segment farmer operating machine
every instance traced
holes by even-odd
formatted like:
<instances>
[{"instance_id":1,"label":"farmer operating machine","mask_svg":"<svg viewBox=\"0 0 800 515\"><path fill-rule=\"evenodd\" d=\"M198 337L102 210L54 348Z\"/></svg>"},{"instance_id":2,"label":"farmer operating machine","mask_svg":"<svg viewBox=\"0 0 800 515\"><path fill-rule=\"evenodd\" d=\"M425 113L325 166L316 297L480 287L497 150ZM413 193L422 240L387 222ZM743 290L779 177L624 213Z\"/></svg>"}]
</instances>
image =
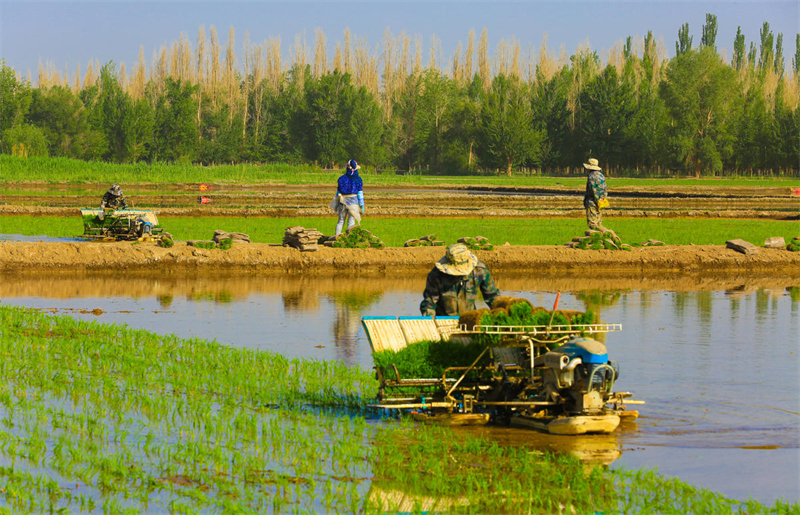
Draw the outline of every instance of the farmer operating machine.
<instances>
[{"instance_id":1,"label":"farmer operating machine","mask_svg":"<svg viewBox=\"0 0 800 515\"><path fill-rule=\"evenodd\" d=\"M645 403L629 399L632 393L612 391L620 372L617 363L608 359L606 346L593 338L605 333L621 331L621 324L578 323L535 325L471 324L463 317L364 317L362 321L376 361L377 377L380 383L377 408L410 411L415 419L452 425L484 424L490 421L531 428L555 434L611 433L624 417L634 421L639 412L626 409L627 405ZM404 377L392 360L401 361L403 350L415 345L443 346L430 354L441 356L443 348L462 361L449 367L445 362L438 377ZM467 361L458 347L472 351ZM556 312L548 312L551 323Z\"/></svg>"}]
</instances>

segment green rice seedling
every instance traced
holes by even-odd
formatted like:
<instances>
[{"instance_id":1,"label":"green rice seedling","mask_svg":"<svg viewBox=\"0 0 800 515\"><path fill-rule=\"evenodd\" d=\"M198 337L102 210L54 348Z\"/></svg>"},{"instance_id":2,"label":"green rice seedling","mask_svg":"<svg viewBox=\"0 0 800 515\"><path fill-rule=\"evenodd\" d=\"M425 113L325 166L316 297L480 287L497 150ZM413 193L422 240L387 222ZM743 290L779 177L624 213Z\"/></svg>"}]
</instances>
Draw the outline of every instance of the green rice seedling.
<instances>
[{"instance_id":1,"label":"green rice seedling","mask_svg":"<svg viewBox=\"0 0 800 515\"><path fill-rule=\"evenodd\" d=\"M174 246L174 242L171 237L166 236L162 236L158 241L158 245L165 248L169 248L173 246Z\"/></svg>"},{"instance_id":2,"label":"green rice seedling","mask_svg":"<svg viewBox=\"0 0 800 515\"><path fill-rule=\"evenodd\" d=\"M485 312L480 319L480 325L486 326L497 325L526 326L568 325L577 324L590 324L599 322L592 309L586 312L569 312L559 311L553 312L541 308L534 310L528 302L518 302L511 305L508 311L502 310L495 312ZM472 339L485 345L498 345L502 339L501 335L491 334L474 335ZM553 333L550 338L555 340L563 336L563 334Z\"/></svg>"},{"instance_id":3,"label":"green rice seedling","mask_svg":"<svg viewBox=\"0 0 800 515\"><path fill-rule=\"evenodd\" d=\"M397 352L389 350L373 353L373 360L376 366L382 370L385 377L394 377L394 364L401 378L433 378L442 377L445 368L453 366L469 366L480 354L486 346L478 343L466 345L459 343L447 341L430 341L426 340L409 345Z\"/></svg>"},{"instance_id":4,"label":"green rice seedling","mask_svg":"<svg viewBox=\"0 0 800 515\"><path fill-rule=\"evenodd\" d=\"M222 250L229 250L233 245L233 239L229 238L225 238L220 240L217 247L218 248Z\"/></svg>"},{"instance_id":5,"label":"green rice seedling","mask_svg":"<svg viewBox=\"0 0 800 515\"><path fill-rule=\"evenodd\" d=\"M427 498L441 499L439 511L488 513L549 512L564 507L577 512L610 511L646 512L655 498L673 512L714 513L725 511L756 513L798 512L800 504L777 503L769 508L754 502L740 503L649 472L594 469L588 474L578 460L545 453L532 455L526 447L503 447L494 442L440 428L399 423L376 424L362 417L378 385L370 372L336 362L290 359L275 353L227 347L214 342L156 335L147 331L47 315L31 310L0 305L0 439L0 511L23 513L95 511L101 509L121 513L162 512L266 512L276 509L303 512L386 512L378 505L380 488L392 488L421 499L413 503L422 510ZM513 316L526 316L527 310L512 305ZM79 484L78 490L65 491L60 486Z\"/></svg>"},{"instance_id":6,"label":"green rice seedling","mask_svg":"<svg viewBox=\"0 0 800 515\"><path fill-rule=\"evenodd\" d=\"M210 382L197 373L204 368L218 369L220 347L196 349L203 341L187 346L182 341L136 332L124 336L99 330L100 340L91 339L94 328L68 319L58 320L56 327L43 318L46 325L33 330L33 336L43 333L19 358L57 368L58 359L48 359L47 346L64 330L70 344L84 350L71 350L69 359L61 364L75 377L70 383L41 382L35 375L17 374L15 380L51 395L58 395L67 383L75 395L94 399L89 411L71 414L62 410L43 420L58 421L47 428L48 432L70 431L66 439L61 438L58 455L78 456L78 467L55 460L46 464L97 488L96 498L109 509L142 512L145 505L164 503L162 492L167 485L170 493L165 499L190 506L194 512L206 506L228 506L227 511L239 511L246 505L256 510L268 506L270 492L260 492L237 482L228 464L246 462L262 447L242 443L259 439L253 432L258 423L244 408L272 391L284 402L294 403L301 397L332 403L349 402L359 405L363 402L357 381L369 380L363 391L374 391L374 379L349 372L347 367L324 365L331 377L317 388L325 390L324 394L286 391L280 376L302 374L306 372L275 372L261 363L266 359L272 368L281 361L256 354L241 355L236 371L262 370L243 379L236 375ZM30 436L18 454L28 460L41 455L41 438L35 430L40 424L24 424ZM131 412L156 432L145 430L146 438L133 440L123 436L133 430L125 414ZM208 493L193 488L177 487L171 482L163 483L158 477L184 477L209 486ZM310 375L309 386L320 377L320 364L294 361L298 369L307 368ZM318 434L318 414L301 419L317 439L331 436ZM8 341L7 327L23 329L2 313L1 345ZM319 470L315 455L308 454L297 470ZM305 490L297 487L295 496L310 512L314 509ZM241 387L252 383L254 388L248 396L254 400L242 405ZM365 425L357 434L331 425L331 431L363 439ZM221 412L217 422L200 422L214 408ZM337 394L336 377L348 381L344 396ZM72 367L71 363L90 355L91 366ZM126 351L106 348L117 340L125 341ZM280 455L288 444L280 440L272 445ZM159 485L148 492L134 493L142 485ZM207 475L203 469L227 472L229 476ZM75 333L90 336L90 342L75 341ZM129 442L143 442L139 452L129 447ZM157 367L147 363L154 351L157 356ZM273 432L281 438L299 433L295 428L291 433ZM121 493L115 497L101 497L100 491ZM162 440L159 446L150 445L154 435ZM321 444L308 442L307 450L317 449ZM169 378L152 376L167 373L171 369L175 371ZM362 451L358 461L363 462L364 443L356 447ZM259 409L260 417L273 417L270 413ZM79 444L66 452L67 441ZM156 347L141 346L149 342L162 342ZM92 382L99 381L107 386L99 388ZM127 358L132 351L137 358L132 361ZM90 369L100 367L102 373L96 374ZM30 401L29 409L40 409ZM231 387L241 392L231 395ZM295 386L302 389L302 381Z\"/></svg>"}]
</instances>

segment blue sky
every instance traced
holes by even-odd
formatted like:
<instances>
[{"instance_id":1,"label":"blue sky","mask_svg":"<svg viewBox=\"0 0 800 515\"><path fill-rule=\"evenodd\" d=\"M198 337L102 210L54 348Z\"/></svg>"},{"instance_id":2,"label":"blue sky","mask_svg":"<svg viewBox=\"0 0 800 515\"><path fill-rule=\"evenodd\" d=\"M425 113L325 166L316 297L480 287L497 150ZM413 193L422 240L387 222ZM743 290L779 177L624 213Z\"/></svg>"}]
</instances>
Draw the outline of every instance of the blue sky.
<instances>
[{"instance_id":1,"label":"blue sky","mask_svg":"<svg viewBox=\"0 0 800 515\"><path fill-rule=\"evenodd\" d=\"M265 2L219 2L175 1L171 2L65 1L52 2L3 0L0 4L0 54L9 65L24 75L30 69L35 78L39 61L51 61L62 71L67 64L71 75L79 64L84 71L89 60L125 62L130 71L142 44L148 64L154 49L177 40L183 30L194 45L200 25L216 27L223 50L231 24L236 30L237 56L241 56L241 45L247 30L253 43L258 43L273 36L281 36L285 58L297 34L305 30L308 46L313 49L314 29L322 28L328 40L330 60L336 40L341 42L344 29L349 27L355 36L365 37L372 48L381 43L384 31L388 27L395 34L421 35L424 43L423 57L426 63L431 37L434 33L441 42L443 58L450 59L459 41L465 44L469 30L473 27L478 35L486 27L492 52L501 39L519 38L524 52L533 44L538 47L546 31L551 47L557 51L563 45L571 55L579 44L589 40L592 49L602 52L629 35L643 35L649 30L663 39L669 55L673 55L679 26L688 21L695 45L699 45L706 12L718 15L717 45L730 55L736 28L741 26L747 42L758 41L761 24L767 20L775 33L783 32L787 67L791 64L800 18L797 0L776 1L704 2L629 1L407 2Z\"/></svg>"}]
</instances>

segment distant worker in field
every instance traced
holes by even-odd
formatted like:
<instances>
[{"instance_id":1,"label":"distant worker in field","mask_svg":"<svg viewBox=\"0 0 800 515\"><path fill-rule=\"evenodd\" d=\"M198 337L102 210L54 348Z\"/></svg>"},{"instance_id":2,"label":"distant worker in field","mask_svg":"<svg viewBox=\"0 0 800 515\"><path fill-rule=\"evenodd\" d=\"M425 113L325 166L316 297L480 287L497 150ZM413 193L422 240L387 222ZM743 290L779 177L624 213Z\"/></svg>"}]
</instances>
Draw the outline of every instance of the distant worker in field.
<instances>
[{"instance_id":1,"label":"distant worker in field","mask_svg":"<svg viewBox=\"0 0 800 515\"><path fill-rule=\"evenodd\" d=\"M358 173L359 166L355 160L352 159L348 162L345 173L338 180L338 189L331 206L338 215L338 222L336 226L335 235L340 236L347 218L347 230L361 222L361 216L365 211L362 179Z\"/></svg>"},{"instance_id":2,"label":"distant worker in field","mask_svg":"<svg viewBox=\"0 0 800 515\"><path fill-rule=\"evenodd\" d=\"M127 209L127 204L123 192L119 184L115 184L103 195L100 208L104 209L108 208L115 209Z\"/></svg>"},{"instance_id":3,"label":"distant worker in field","mask_svg":"<svg viewBox=\"0 0 800 515\"><path fill-rule=\"evenodd\" d=\"M606 232L607 230L602 224L602 219L601 208L608 207L607 190L605 178L602 173L597 159L592 158L582 165L588 172L584 201L584 206L586 210L587 222L590 229Z\"/></svg>"},{"instance_id":4,"label":"distant worker in field","mask_svg":"<svg viewBox=\"0 0 800 515\"><path fill-rule=\"evenodd\" d=\"M495 299L500 293L486 266L462 244L454 244L447 247L445 256L437 262L427 277L426 287L423 294L424 298L420 305L420 310L423 316L456 316L469 311L475 310L478 291L480 291L486 304L491 307Z\"/></svg>"}]
</instances>

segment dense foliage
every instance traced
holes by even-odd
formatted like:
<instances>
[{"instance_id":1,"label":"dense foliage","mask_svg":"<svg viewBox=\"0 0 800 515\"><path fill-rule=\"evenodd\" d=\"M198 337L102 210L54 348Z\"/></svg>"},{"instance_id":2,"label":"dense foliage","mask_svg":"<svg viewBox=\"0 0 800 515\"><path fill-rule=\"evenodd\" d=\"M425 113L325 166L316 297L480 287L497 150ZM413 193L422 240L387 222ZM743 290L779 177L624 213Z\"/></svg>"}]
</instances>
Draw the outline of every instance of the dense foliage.
<instances>
[{"instance_id":1,"label":"dense foliage","mask_svg":"<svg viewBox=\"0 0 800 515\"><path fill-rule=\"evenodd\" d=\"M630 37L602 63L597 52L584 47L568 58L554 59L545 45L536 64L523 73L518 59L498 58L493 76L486 56L484 31L478 69L473 75L471 54L444 71L439 61L422 68L418 51L415 65L385 57L383 80L378 81L378 55L336 60L332 67L315 57L314 67L298 57L287 70L274 55L262 70L246 40L243 70L236 70L232 31L223 67L214 31L211 56L205 54L205 34L201 31L195 60L185 39L154 63L147 77L143 57L130 75L110 61L96 75L91 67L81 83L41 71L37 88L0 61L0 134L3 152L11 154L63 156L89 160L201 163L282 162L337 168L352 156L365 165L444 174L533 172L570 173L590 156L598 158L606 171L618 175L797 175L800 162L799 64L800 34L788 77L785 71L782 34L775 35L764 22L759 43L745 53L745 37L738 31L729 63L716 48L716 17L708 14L700 46L693 48L688 25L680 27L675 57L668 59L651 33L635 45ZM384 55L393 55L385 42Z\"/></svg>"}]
</instances>

